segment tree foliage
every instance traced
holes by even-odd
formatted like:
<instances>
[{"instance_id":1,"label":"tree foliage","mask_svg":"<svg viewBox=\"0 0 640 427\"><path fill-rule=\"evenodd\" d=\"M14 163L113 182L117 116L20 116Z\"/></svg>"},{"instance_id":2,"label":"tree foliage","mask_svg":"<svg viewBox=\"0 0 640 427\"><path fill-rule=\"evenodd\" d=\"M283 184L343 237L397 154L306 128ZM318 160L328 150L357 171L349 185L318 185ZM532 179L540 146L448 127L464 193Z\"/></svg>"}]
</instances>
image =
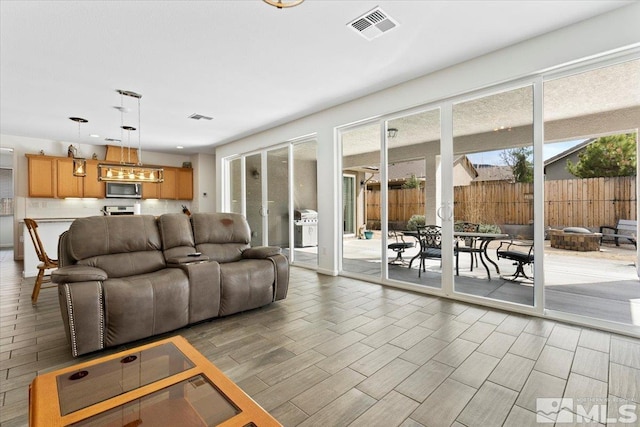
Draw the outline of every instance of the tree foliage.
<instances>
[{"instance_id":1,"label":"tree foliage","mask_svg":"<svg viewBox=\"0 0 640 427\"><path fill-rule=\"evenodd\" d=\"M402 186L401 188L406 189L412 189L420 188L420 181L416 176L415 174L411 174L411 176L405 180L405 182Z\"/></svg>"},{"instance_id":2,"label":"tree foliage","mask_svg":"<svg viewBox=\"0 0 640 427\"><path fill-rule=\"evenodd\" d=\"M518 148L506 150L501 153L501 158L511 169L516 182L530 183L533 182L533 164L531 160L532 154L532 149L529 147L520 147Z\"/></svg>"},{"instance_id":3,"label":"tree foliage","mask_svg":"<svg viewBox=\"0 0 640 427\"><path fill-rule=\"evenodd\" d=\"M613 135L599 138L587 146L582 152L578 154L578 160L575 164L567 159L567 170L572 174L580 178L608 177L625 176L635 176L637 163L636 154L636 133L625 134Z\"/></svg>"}]
</instances>

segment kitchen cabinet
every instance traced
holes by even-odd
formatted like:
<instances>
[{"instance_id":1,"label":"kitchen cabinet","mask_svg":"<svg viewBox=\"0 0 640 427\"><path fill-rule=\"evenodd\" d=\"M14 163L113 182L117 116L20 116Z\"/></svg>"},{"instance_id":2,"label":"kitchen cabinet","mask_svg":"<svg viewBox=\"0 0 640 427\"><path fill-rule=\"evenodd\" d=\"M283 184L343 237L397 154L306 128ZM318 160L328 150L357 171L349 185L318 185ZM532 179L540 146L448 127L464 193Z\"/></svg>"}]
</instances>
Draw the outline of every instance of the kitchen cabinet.
<instances>
[{"instance_id":1,"label":"kitchen cabinet","mask_svg":"<svg viewBox=\"0 0 640 427\"><path fill-rule=\"evenodd\" d=\"M53 198L56 194L56 157L37 155L31 155L27 154L28 164L28 193L29 197L34 197Z\"/></svg>"},{"instance_id":2,"label":"kitchen cabinet","mask_svg":"<svg viewBox=\"0 0 640 427\"><path fill-rule=\"evenodd\" d=\"M101 161L90 159L86 161L86 177L73 177L73 158L27 154L28 162L28 177L29 197L56 198L94 198L101 199L105 198L106 186L104 182L98 181L98 165ZM169 167L164 167L164 183L142 183L142 199L193 200L193 169L189 168Z\"/></svg>"},{"instance_id":3,"label":"kitchen cabinet","mask_svg":"<svg viewBox=\"0 0 640 427\"><path fill-rule=\"evenodd\" d=\"M169 167L164 167L164 180L160 187L160 198L165 199L177 199L177 168Z\"/></svg>"},{"instance_id":4,"label":"kitchen cabinet","mask_svg":"<svg viewBox=\"0 0 640 427\"><path fill-rule=\"evenodd\" d=\"M160 199L160 191L161 183L151 183L143 182L142 185L142 199Z\"/></svg>"},{"instance_id":5,"label":"kitchen cabinet","mask_svg":"<svg viewBox=\"0 0 640 427\"><path fill-rule=\"evenodd\" d=\"M177 200L193 200L193 169L189 168L179 168L177 171Z\"/></svg>"},{"instance_id":6,"label":"kitchen cabinet","mask_svg":"<svg viewBox=\"0 0 640 427\"><path fill-rule=\"evenodd\" d=\"M84 179L84 186L83 197L89 198L96 198L101 199L105 198L106 186L104 182L98 180L98 164L101 163L97 160L86 160L86 176Z\"/></svg>"},{"instance_id":7,"label":"kitchen cabinet","mask_svg":"<svg viewBox=\"0 0 640 427\"><path fill-rule=\"evenodd\" d=\"M57 177L56 196L58 198L79 198L83 197L84 189L84 177L77 177L73 175L73 158L56 158L56 173Z\"/></svg>"}]
</instances>

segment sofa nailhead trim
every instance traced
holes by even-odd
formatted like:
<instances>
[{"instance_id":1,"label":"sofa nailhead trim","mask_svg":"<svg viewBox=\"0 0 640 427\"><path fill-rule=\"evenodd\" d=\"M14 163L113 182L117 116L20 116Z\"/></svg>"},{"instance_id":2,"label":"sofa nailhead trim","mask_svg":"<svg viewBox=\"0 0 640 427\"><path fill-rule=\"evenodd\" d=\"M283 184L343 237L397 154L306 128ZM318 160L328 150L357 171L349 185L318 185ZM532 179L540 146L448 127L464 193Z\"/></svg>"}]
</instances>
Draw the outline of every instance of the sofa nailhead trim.
<instances>
[{"instance_id":1,"label":"sofa nailhead trim","mask_svg":"<svg viewBox=\"0 0 640 427\"><path fill-rule=\"evenodd\" d=\"M104 348L104 312L103 291L102 282L96 282L98 287L99 299L99 308L100 330L100 339L99 348L102 349Z\"/></svg>"},{"instance_id":2,"label":"sofa nailhead trim","mask_svg":"<svg viewBox=\"0 0 640 427\"><path fill-rule=\"evenodd\" d=\"M68 313L70 330L72 349L73 356L76 357L78 356L76 337L75 324L73 314L72 302L71 301L69 285L64 283L65 298L67 302L67 309Z\"/></svg>"}]
</instances>

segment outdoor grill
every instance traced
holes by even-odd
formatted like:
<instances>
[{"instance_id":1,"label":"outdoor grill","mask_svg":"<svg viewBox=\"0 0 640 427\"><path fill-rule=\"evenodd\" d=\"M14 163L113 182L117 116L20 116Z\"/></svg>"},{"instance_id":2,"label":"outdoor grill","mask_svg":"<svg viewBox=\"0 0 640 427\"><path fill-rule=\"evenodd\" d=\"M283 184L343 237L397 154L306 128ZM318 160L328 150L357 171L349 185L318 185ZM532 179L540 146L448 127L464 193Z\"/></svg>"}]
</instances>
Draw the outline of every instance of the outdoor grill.
<instances>
[{"instance_id":1,"label":"outdoor grill","mask_svg":"<svg viewBox=\"0 0 640 427\"><path fill-rule=\"evenodd\" d=\"M294 241L296 247L302 247L317 246L318 242L317 235L317 226L318 222L317 217L317 213L315 210L307 209L294 210L294 219L295 237Z\"/></svg>"}]
</instances>

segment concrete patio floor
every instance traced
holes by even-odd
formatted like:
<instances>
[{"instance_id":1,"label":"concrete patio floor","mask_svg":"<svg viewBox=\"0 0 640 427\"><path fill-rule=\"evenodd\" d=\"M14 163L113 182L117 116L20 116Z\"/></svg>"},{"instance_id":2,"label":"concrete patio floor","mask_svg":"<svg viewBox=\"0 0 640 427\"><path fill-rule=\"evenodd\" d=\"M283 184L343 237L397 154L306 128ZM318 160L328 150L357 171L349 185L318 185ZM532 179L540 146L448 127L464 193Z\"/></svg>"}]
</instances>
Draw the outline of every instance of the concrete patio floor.
<instances>
[{"instance_id":1,"label":"concrete patio floor","mask_svg":"<svg viewBox=\"0 0 640 427\"><path fill-rule=\"evenodd\" d=\"M636 251L633 245L624 244L618 247L612 244L604 244L599 252L576 252L551 248L545 240L544 267L545 293L545 307L552 310L592 317L598 319L640 326L640 284L635 267ZM491 281L487 277L487 273L482 264L470 271L470 259L468 254L460 254L460 276L454 276L454 289L458 292L532 306L534 294L533 283L527 280L515 282L501 278L490 263ZM343 271L366 275L378 278L381 273L380 254L382 245L378 235L369 240L350 238L344 238ZM426 271L418 278L418 258L409 269L407 265L389 265L389 279L439 288L441 284L441 269L439 260L426 260ZM502 274L506 276L513 274L515 267L509 260L496 260L495 250L500 242L492 242L488 251L491 258L496 261ZM418 253L418 248L409 248L402 256L407 261ZM396 257L395 252L388 250L387 257L390 262Z\"/></svg>"}]
</instances>

